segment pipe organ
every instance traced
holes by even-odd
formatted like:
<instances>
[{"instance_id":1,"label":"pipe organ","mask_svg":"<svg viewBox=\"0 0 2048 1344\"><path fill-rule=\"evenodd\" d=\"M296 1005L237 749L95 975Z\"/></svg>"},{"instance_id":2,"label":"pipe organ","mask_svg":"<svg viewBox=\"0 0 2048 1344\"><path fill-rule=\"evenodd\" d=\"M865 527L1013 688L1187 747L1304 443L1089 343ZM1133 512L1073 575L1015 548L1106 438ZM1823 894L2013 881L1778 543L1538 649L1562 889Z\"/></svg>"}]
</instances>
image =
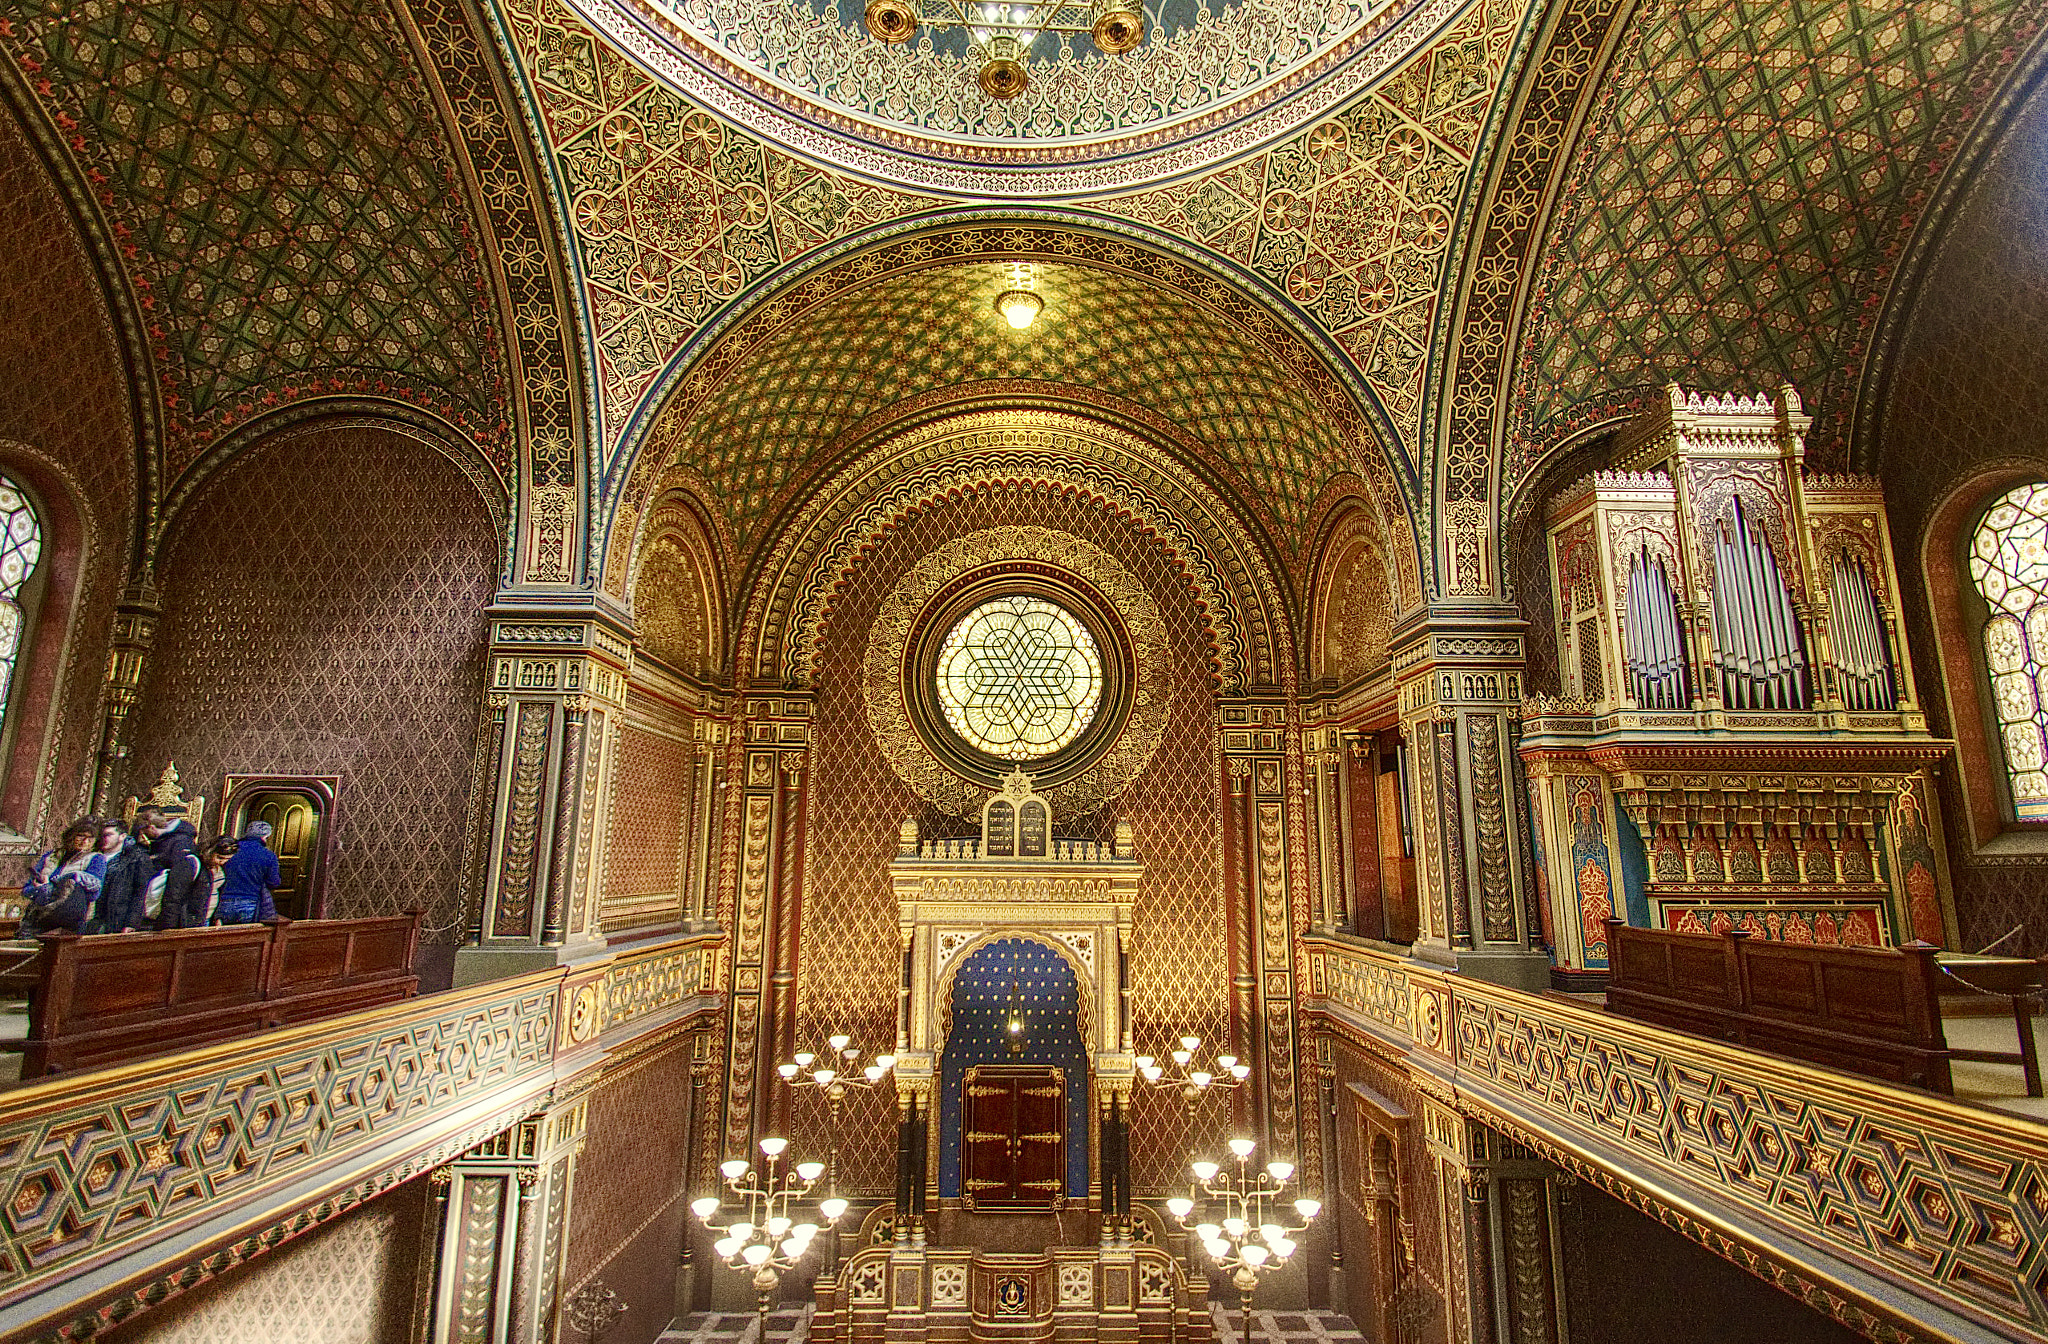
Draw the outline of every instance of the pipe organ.
<instances>
[{"instance_id":1,"label":"pipe organ","mask_svg":"<svg viewBox=\"0 0 2048 1344\"><path fill-rule=\"evenodd\" d=\"M1945 945L1953 924L1930 773L1950 746L1931 738L1915 698L1882 493L1875 479L1808 473L1803 457L1809 418L1789 385L1776 398L1703 395L1671 386L1663 405L1618 433L1608 466L1549 499L1545 515L1561 693L1525 701L1522 754L1559 978L1604 971L1608 914L1649 926L1714 931L1739 926L1765 938L1886 945L1918 938Z\"/></svg>"}]
</instances>

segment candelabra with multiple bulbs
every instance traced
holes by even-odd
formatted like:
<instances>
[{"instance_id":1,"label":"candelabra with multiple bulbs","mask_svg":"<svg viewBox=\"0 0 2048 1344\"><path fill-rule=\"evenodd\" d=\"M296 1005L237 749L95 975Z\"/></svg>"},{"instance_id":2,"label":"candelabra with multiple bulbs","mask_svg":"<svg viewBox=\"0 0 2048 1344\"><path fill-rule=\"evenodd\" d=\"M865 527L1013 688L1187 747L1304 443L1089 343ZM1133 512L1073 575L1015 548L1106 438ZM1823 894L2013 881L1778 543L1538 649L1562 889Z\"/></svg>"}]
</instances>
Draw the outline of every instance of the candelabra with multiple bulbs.
<instances>
[{"instance_id":1,"label":"candelabra with multiple bulbs","mask_svg":"<svg viewBox=\"0 0 2048 1344\"><path fill-rule=\"evenodd\" d=\"M1299 1223L1284 1221L1277 1208L1295 1172L1293 1163L1276 1159L1255 1170L1249 1165L1256 1146L1254 1140L1239 1138L1228 1143L1236 1171L1227 1173L1216 1161L1195 1161L1190 1169L1204 1203L1219 1202L1223 1216L1215 1220L1189 1223L1196 1213L1197 1199L1177 1198L1167 1201L1167 1209L1182 1226L1191 1228L1205 1253L1240 1291L1244 1344L1251 1342L1252 1299L1261 1275L1285 1264L1299 1247L1293 1235L1305 1230L1321 1211L1320 1201L1304 1197L1292 1199L1291 1208Z\"/></svg>"},{"instance_id":2,"label":"candelabra with multiple bulbs","mask_svg":"<svg viewBox=\"0 0 2048 1344\"><path fill-rule=\"evenodd\" d=\"M719 1170L741 1210L741 1217L723 1225L712 1222L725 1202L715 1195L694 1200L690 1209L718 1238L711 1249L730 1267L749 1271L756 1294L761 1341L765 1344L767 1315L783 1274L805 1257L819 1231L836 1223L847 1209L847 1201L836 1196L823 1199L817 1209L823 1223L793 1218L796 1204L806 1198L825 1172L824 1163L802 1162L785 1172L779 1165L788 1145L784 1138L763 1138L759 1145L766 1167L760 1173L744 1158L726 1161Z\"/></svg>"},{"instance_id":3,"label":"candelabra with multiple bulbs","mask_svg":"<svg viewBox=\"0 0 2048 1344\"><path fill-rule=\"evenodd\" d=\"M858 1064L863 1051L844 1033L829 1036L826 1053L808 1051L796 1053L791 1061L777 1067L780 1078L792 1088L814 1087L825 1097L829 1109L828 1146L824 1192L829 1197L838 1197L837 1177L842 1106L850 1090L874 1090L891 1072L897 1059L890 1053L877 1054L865 1067ZM836 1269L839 1253L836 1225L828 1241L827 1270Z\"/></svg>"}]
</instances>

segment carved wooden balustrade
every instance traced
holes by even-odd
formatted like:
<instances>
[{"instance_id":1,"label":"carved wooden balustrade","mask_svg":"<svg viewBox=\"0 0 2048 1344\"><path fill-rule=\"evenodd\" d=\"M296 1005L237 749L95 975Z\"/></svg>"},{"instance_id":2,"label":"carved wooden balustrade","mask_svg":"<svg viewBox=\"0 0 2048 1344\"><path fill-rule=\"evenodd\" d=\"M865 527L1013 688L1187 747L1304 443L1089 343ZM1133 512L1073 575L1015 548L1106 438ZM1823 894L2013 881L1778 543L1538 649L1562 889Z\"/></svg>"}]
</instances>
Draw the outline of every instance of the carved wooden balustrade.
<instances>
[{"instance_id":1,"label":"carved wooden balustrade","mask_svg":"<svg viewBox=\"0 0 2048 1344\"><path fill-rule=\"evenodd\" d=\"M208 1279L490 1139L548 1105L556 1091L618 1050L719 1010L721 935L702 935L645 945L576 963L101 1070L54 1077L0 1095L0 1338L81 1337Z\"/></svg>"},{"instance_id":2,"label":"carved wooden balustrade","mask_svg":"<svg viewBox=\"0 0 2048 1344\"><path fill-rule=\"evenodd\" d=\"M1310 992L1303 1008L1330 1029L1404 1062L1446 1111L1471 1119L1749 1268L1821 1311L1876 1339L1977 1341L2048 1337L2048 1126L2028 1119L1624 1019L1558 995L1533 995L1438 971L1339 938L1306 940Z\"/></svg>"}]
</instances>

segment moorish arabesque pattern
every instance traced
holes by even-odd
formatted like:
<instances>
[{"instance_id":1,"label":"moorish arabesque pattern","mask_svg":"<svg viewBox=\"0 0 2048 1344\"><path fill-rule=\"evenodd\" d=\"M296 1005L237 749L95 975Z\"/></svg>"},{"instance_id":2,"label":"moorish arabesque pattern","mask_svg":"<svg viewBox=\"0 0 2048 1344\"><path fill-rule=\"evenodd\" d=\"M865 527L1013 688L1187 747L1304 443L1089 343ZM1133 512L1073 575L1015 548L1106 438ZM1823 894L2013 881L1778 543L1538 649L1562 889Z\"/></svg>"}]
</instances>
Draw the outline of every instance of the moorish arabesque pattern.
<instances>
[{"instance_id":1,"label":"moorish arabesque pattern","mask_svg":"<svg viewBox=\"0 0 2048 1344\"><path fill-rule=\"evenodd\" d=\"M1820 412L1815 439L1838 436L1863 356L1862 336L1927 189L1955 151L1958 134L2041 22L2043 6L2028 0L1958 0L1934 5L1899 0L1729 0L1715 5L1643 5L1625 44L1564 203L1536 299L1538 315L1522 358L1505 478L1515 480L1534 465L1528 454L1607 413L1627 395L1674 379L1715 388L1790 380Z\"/></svg>"}]
</instances>

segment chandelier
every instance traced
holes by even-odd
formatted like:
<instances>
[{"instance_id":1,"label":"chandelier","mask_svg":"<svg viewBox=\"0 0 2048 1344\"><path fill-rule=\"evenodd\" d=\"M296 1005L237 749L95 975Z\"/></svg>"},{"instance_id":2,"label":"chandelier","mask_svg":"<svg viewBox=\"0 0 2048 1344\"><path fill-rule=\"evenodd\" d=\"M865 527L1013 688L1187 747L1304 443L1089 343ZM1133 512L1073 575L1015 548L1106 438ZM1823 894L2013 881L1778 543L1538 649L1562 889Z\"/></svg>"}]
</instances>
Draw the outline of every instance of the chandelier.
<instances>
[{"instance_id":1,"label":"chandelier","mask_svg":"<svg viewBox=\"0 0 2048 1344\"><path fill-rule=\"evenodd\" d=\"M868 0L863 22L870 35L886 44L899 44L914 38L920 25L939 30L967 28L983 62L978 81L983 92L994 99L1012 99L1024 91L1030 82L1025 65L1031 45L1042 33L1088 34L1105 55L1126 54L1142 44L1147 27L1142 0L983 0Z\"/></svg>"}]
</instances>

